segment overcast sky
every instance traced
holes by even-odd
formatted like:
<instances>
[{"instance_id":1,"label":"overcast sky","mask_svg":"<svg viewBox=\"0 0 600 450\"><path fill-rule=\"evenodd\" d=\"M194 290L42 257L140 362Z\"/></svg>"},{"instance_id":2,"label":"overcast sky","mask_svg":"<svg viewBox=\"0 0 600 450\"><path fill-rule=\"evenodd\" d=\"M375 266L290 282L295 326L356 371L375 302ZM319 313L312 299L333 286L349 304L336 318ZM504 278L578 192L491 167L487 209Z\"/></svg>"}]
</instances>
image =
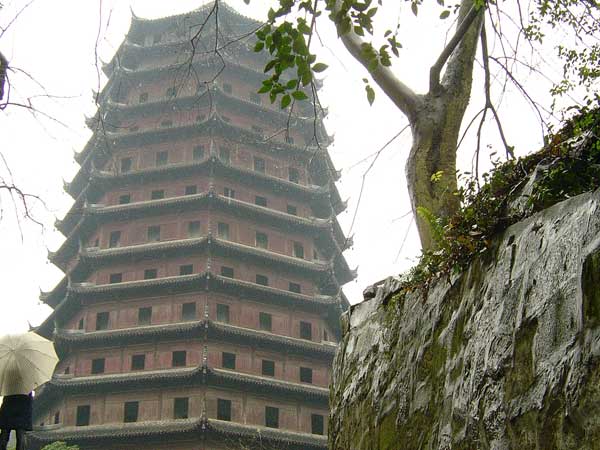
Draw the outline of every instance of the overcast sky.
<instances>
[{"instance_id":1,"label":"overcast sky","mask_svg":"<svg viewBox=\"0 0 600 450\"><path fill-rule=\"evenodd\" d=\"M153 18L189 11L205 3L201 0L181 0L169 2L164 0L35 0L0 38L0 48L14 67L27 72L56 99L34 98L35 104L49 119L40 114L34 117L27 111L15 106L0 113L0 150L12 172L15 182L26 191L40 196L46 205L34 204L32 212L42 227L20 217L8 198L3 198L3 215L0 224L0 334L26 330L29 323L36 326L50 311L38 302L39 290L50 291L63 275L47 261L47 250L56 250L65 238L53 226L55 219L63 217L73 201L62 189L63 179L69 181L78 170L72 154L81 150L92 133L84 125L84 117L93 115L95 110L92 91L103 85L106 78L97 72L95 49L102 60L109 61L128 30L132 8L139 17ZM335 139L329 150L336 167L342 170L342 178L338 186L343 199L349 198L349 208L338 217L345 232L354 235L354 248L346 253L350 266L360 268L357 280L347 284L344 289L352 304L361 301L361 291L369 284L411 267L419 250L417 236L410 212L404 176L404 166L410 143L408 132L383 151L368 174L354 227L350 229L357 205L363 175L371 163L373 153L406 125L406 120L379 91L374 106L368 107L363 88L364 70L346 54L331 28L324 22L319 32L325 47L318 49L319 58L331 66L325 73L321 100L330 110L325 126ZM400 36L405 48L394 66L408 84L421 93L426 89L429 66L442 47L446 29L450 22L423 18L424 11L417 20L408 10L409 3L393 2L395 6L379 19L394 26L398 15L404 12ZM530 109L521 97L512 94L502 95L502 111L511 142L521 154L540 147L541 133ZM43 92L24 73L10 74L14 101ZM265 18L269 0L253 0L248 7L240 0L228 0L229 4L250 17ZM26 1L8 0L0 14L0 23L4 28ZM470 169L472 140L466 143L460 160L463 169ZM484 144L492 143L492 150L499 150L495 131L491 125ZM534 88L542 97L548 86L536 80ZM555 78L556 74L545 69L547 75ZM4 177L8 174L4 167L0 171ZM440 12L432 7L432 16Z\"/></svg>"}]
</instances>

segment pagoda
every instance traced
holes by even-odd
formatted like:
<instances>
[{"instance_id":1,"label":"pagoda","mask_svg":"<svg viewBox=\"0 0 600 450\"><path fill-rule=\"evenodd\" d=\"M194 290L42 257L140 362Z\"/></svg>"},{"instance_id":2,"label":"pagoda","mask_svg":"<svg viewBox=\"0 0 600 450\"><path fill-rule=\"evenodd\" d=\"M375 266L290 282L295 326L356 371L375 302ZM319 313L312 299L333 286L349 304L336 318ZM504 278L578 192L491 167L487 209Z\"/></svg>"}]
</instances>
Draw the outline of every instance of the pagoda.
<instances>
[{"instance_id":1,"label":"pagoda","mask_svg":"<svg viewBox=\"0 0 600 450\"><path fill-rule=\"evenodd\" d=\"M67 274L52 291L40 296L54 311L36 331L53 339L60 358L54 377L35 394L35 429L30 435L31 449L59 440L88 449L327 449L329 375L340 332L339 317L349 305L340 288L355 276L341 253L350 245L335 216L346 208L334 184L339 177L325 148L329 142L319 113L311 102L298 102L292 115L256 93L264 77L265 56L252 51L257 23L219 1L186 14L151 20L133 17L129 32L111 61L102 67L109 80L97 96L98 112L86 121L94 134L76 159L82 168L64 189L76 200L64 218L55 224L67 239L49 259Z\"/></svg>"}]
</instances>

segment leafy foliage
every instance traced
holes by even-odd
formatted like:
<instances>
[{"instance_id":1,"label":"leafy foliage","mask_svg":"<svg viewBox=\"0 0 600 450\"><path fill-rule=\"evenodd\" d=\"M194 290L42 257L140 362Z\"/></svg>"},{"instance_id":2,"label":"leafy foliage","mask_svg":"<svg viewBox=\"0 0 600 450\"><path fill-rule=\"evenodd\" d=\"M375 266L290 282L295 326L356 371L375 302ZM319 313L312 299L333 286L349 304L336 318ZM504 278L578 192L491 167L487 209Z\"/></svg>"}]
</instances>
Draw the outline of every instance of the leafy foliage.
<instances>
[{"instance_id":1,"label":"leafy foliage","mask_svg":"<svg viewBox=\"0 0 600 450\"><path fill-rule=\"evenodd\" d=\"M70 446L66 444L67 443L61 441L57 441L57 442L52 443L43 447L42 450L79 450L79 446Z\"/></svg>"},{"instance_id":2,"label":"leafy foliage","mask_svg":"<svg viewBox=\"0 0 600 450\"><path fill-rule=\"evenodd\" d=\"M498 163L492 172L483 176L487 183L478 188L476 179L470 177L457 194L461 199L462 206L457 214L447 219L436 217L428 211L420 209L419 214L430 223L437 245L435 249L423 252L419 263L412 270L404 283L403 290L409 291L421 288L427 288L430 282L437 277L460 272L478 255L486 252L492 246L492 238L512 224L563 200L600 187L600 95L585 106L572 109L575 113L562 130L552 136L547 145L540 151L519 159ZM521 195L521 188L535 175L533 188L522 209L512 210L508 206Z\"/></svg>"}]
</instances>

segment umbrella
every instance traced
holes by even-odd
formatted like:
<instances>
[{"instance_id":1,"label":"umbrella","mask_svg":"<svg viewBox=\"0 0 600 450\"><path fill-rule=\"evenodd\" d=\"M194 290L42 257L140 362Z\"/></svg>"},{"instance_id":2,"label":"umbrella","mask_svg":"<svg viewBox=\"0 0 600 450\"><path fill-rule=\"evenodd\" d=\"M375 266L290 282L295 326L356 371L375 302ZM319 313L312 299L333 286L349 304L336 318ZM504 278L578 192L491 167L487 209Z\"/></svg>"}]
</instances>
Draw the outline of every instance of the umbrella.
<instances>
[{"instance_id":1,"label":"umbrella","mask_svg":"<svg viewBox=\"0 0 600 450\"><path fill-rule=\"evenodd\" d=\"M31 331L25 334L0 336L0 395L27 394L47 381L51 378L58 359L52 342Z\"/></svg>"}]
</instances>

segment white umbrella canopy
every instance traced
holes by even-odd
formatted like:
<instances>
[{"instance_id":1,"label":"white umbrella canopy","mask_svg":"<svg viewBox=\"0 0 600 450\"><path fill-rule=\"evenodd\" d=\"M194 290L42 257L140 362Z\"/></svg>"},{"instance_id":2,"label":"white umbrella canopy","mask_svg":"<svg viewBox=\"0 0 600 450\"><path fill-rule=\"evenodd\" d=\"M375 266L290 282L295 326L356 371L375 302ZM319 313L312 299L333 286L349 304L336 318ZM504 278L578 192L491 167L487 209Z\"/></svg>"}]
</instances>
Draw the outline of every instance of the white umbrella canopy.
<instances>
[{"instance_id":1,"label":"white umbrella canopy","mask_svg":"<svg viewBox=\"0 0 600 450\"><path fill-rule=\"evenodd\" d=\"M0 338L0 395L28 394L51 378L58 360L53 343L33 332L16 335L7 335Z\"/></svg>"}]
</instances>

